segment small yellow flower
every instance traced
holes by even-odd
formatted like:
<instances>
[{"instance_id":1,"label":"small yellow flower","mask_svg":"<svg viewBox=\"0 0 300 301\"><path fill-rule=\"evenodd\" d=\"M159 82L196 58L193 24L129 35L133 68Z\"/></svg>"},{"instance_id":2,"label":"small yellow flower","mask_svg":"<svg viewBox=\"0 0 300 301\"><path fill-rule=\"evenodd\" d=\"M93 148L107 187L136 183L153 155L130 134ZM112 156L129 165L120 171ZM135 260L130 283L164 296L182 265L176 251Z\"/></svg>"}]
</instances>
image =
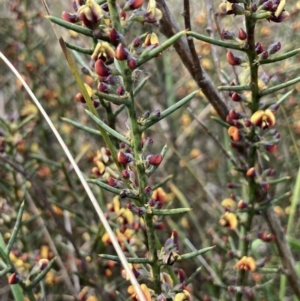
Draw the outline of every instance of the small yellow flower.
<instances>
[{"instance_id":1,"label":"small yellow flower","mask_svg":"<svg viewBox=\"0 0 300 301\"><path fill-rule=\"evenodd\" d=\"M144 43L143 42L142 47L153 46L157 46L159 45L159 41L157 35L154 33L148 33L146 37Z\"/></svg>"},{"instance_id":2,"label":"small yellow flower","mask_svg":"<svg viewBox=\"0 0 300 301\"><path fill-rule=\"evenodd\" d=\"M144 295L146 301L151 301L152 299L151 300L151 295L150 291L146 285L145 284L141 284L141 289ZM136 300L139 301L140 301L139 297L136 294L134 289L132 285L130 285L127 290L130 295L131 293L131 297Z\"/></svg>"},{"instance_id":3,"label":"small yellow flower","mask_svg":"<svg viewBox=\"0 0 300 301\"><path fill-rule=\"evenodd\" d=\"M223 206L226 210L231 211L236 209L236 204L234 200L230 198L227 198L225 199L221 202L222 208Z\"/></svg>"},{"instance_id":4,"label":"small yellow flower","mask_svg":"<svg viewBox=\"0 0 300 301\"><path fill-rule=\"evenodd\" d=\"M271 110L269 109L265 110L260 110L256 112L252 115L250 121L251 119L252 124L259 127L263 129L266 129L275 125L276 120L275 116Z\"/></svg>"},{"instance_id":5,"label":"small yellow flower","mask_svg":"<svg viewBox=\"0 0 300 301\"><path fill-rule=\"evenodd\" d=\"M100 59L104 62L111 61L113 60L115 56L115 52L111 46L106 42L101 42L97 44L93 53L91 56L91 59L95 61L99 59Z\"/></svg>"},{"instance_id":6,"label":"small yellow flower","mask_svg":"<svg viewBox=\"0 0 300 301\"><path fill-rule=\"evenodd\" d=\"M256 265L255 260L251 257L244 256L236 263L235 268L236 268L247 271L254 271L256 269Z\"/></svg>"},{"instance_id":7,"label":"small yellow flower","mask_svg":"<svg viewBox=\"0 0 300 301\"><path fill-rule=\"evenodd\" d=\"M150 19L154 19L152 20L159 21L162 17L162 12L158 9L156 7L156 1L154 0L149 0L148 6L147 9L148 14L149 12L148 17Z\"/></svg>"},{"instance_id":8,"label":"small yellow flower","mask_svg":"<svg viewBox=\"0 0 300 301\"><path fill-rule=\"evenodd\" d=\"M238 224L238 222L236 214L230 212L226 212L221 218L219 222L219 224L223 227L227 227L232 230L236 228Z\"/></svg>"}]
</instances>

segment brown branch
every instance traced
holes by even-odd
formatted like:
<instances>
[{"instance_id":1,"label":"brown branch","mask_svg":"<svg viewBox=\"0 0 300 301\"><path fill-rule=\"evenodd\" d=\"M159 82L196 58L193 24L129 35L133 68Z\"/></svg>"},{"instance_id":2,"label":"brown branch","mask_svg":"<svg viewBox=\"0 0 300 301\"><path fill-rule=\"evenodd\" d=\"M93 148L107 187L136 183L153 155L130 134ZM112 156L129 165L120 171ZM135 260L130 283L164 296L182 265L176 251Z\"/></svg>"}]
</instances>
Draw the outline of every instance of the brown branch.
<instances>
[{"instance_id":1,"label":"brown branch","mask_svg":"<svg viewBox=\"0 0 300 301\"><path fill-rule=\"evenodd\" d=\"M184 65L186 67L198 86L221 118L225 120L228 113L228 109L226 105L223 101L218 91L212 82L208 75L199 62L199 68L195 68L194 59L189 48L186 38L181 38L174 46L175 49ZM157 4L158 8L162 11L163 17L160 21L160 30L166 37L170 38L179 31L178 26L170 12L165 0L157 0ZM196 61L200 62L199 61L198 55Z\"/></svg>"},{"instance_id":2,"label":"brown branch","mask_svg":"<svg viewBox=\"0 0 300 301\"><path fill-rule=\"evenodd\" d=\"M300 280L297 274L295 261L287 240L279 219L275 213L273 207L271 207L266 210L265 217L267 222L271 230L276 238L276 243L279 254L285 270L286 270L286 275L293 290L296 296L300 299Z\"/></svg>"}]
</instances>

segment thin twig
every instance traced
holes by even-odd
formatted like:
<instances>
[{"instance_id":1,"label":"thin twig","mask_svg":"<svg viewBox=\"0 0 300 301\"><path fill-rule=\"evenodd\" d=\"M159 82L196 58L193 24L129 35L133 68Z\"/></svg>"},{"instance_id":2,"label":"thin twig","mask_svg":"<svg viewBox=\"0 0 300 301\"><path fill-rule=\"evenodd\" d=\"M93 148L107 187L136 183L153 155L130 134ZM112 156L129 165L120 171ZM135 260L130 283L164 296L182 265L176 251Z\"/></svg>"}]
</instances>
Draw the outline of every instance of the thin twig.
<instances>
[{"instance_id":1,"label":"thin twig","mask_svg":"<svg viewBox=\"0 0 300 301\"><path fill-rule=\"evenodd\" d=\"M223 101L220 95L215 86L205 71L200 64L199 72L197 73L195 72L193 60L191 58L191 53L188 46L186 39L181 38L174 45L174 47L181 60L195 81L198 86L202 91L214 108L221 118L225 120L227 115L229 111L226 105ZM165 1L166 0L157 0L157 6L162 12L163 17L160 21L160 31L167 37L171 37L179 32L179 28L172 15ZM197 56L197 62L199 59Z\"/></svg>"},{"instance_id":2,"label":"thin twig","mask_svg":"<svg viewBox=\"0 0 300 301\"><path fill-rule=\"evenodd\" d=\"M198 124L202 126L206 132L215 142L219 147L220 149L224 154L232 163L234 166L240 169L240 168L236 162L233 157L231 157L229 153L228 153L220 142L210 131L202 122L193 112L191 108L188 107L187 109L188 111L192 116L198 123Z\"/></svg>"}]
</instances>

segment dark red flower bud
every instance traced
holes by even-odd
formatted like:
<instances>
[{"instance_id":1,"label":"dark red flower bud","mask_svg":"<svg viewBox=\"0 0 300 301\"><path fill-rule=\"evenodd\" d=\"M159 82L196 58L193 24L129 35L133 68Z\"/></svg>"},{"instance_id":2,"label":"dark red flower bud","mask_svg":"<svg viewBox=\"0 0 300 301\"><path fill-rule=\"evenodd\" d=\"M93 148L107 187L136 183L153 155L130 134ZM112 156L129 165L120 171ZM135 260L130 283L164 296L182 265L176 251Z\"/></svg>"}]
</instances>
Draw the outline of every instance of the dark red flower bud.
<instances>
[{"instance_id":1,"label":"dark red flower bud","mask_svg":"<svg viewBox=\"0 0 300 301\"><path fill-rule=\"evenodd\" d=\"M247 170L246 175L248 177L255 177L256 175L256 171L254 167L251 167L251 168Z\"/></svg>"},{"instance_id":2,"label":"dark red flower bud","mask_svg":"<svg viewBox=\"0 0 300 301\"><path fill-rule=\"evenodd\" d=\"M110 68L107 67L104 62L100 59L98 59L95 64L95 67L94 68L96 73L100 76L106 77L110 75L111 73L111 72Z\"/></svg>"},{"instance_id":3,"label":"dark red flower bud","mask_svg":"<svg viewBox=\"0 0 300 301\"><path fill-rule=\"evenodd\" d=\"M248 207L248 203L242 200L240 200L237 205L238 209L244 209Z\"/></svg>"},{"instance_id":4,"label":"dark red flower bud","mask_svg":"<svg viewBox=\"0 0 300 301\"><path fill-rule=\"evenodd\" d=\"M234 40L236 38L235 34L231 31L225 30L223 29L221 33L221 38L225 40Z\"/></svg>"},{"instance_id":5,"label":"dark red flower bud","mask_svg":"<svg viewBox=\"0 0 300 301\"><path fill-rule=\"evenodd\" d=\"M101 5L101 7L105 12L109 12L109 8L108 3L105 3Z\"/></svg>"},{"instance_id":6,"label":"dark red flower bud","mask_svg":"<svg viewBox=\"0 0 300 301\"><path fill-rule=\"evenodd\" d=\"M133 158L131 154L122 152L123 151L119 151L118 156L118 161L120 164L124 164L125 165L132 161Z\"/></svg>"},{"instance_id":7,"label":"dark red flower bud","mask_svg":"<svg viewBox=\"0 0 300 301\"><path fill-rule=\"evenodd\" d=\"M269 54L273 54L277 52L281 49L281 43L279 42L275 43L274 43L269 46L268 49Z\"/></svg>"},{"instance_id":8,"label":"dark red flower bud","mask_svg":"<svg viewBox=\"0 0 300 301\"><path fill-rule=\"evenodd\" d=\"M125 4L123 8L124 11L133 10L138 8L142 6L144 2L144 0L128 0Z\"/></svg>"},{"instance_id":9,"label":"dark red flower bud","mask_svg":"<svg viewBox=\"0 0 300 301\"><path fill-rule=\"evenodd\" d=\"M252 124L250 120L248 119L244 119L244 124L246 127L250 127Z\"/></svg>"},{"instance_id":10,"label":"dark red flower bud","mask_svg":"<svg viewBox=\"0 0 300 301\"><path fill-rule=\"evenodd\" d=\"M233 101L238 102L239 102L243 99L242 98L238 93L234 92L231 97Z\"/></svg>"},{"instance_id":11,"label":"dark red flower bud","mask_svg":"<svg viewBox=\"0 0 300 301\"><path fill-rule=\"evenodd\" d=\"M105 93L109 93L109 89L107 85L105 83L101 82L99 82L98 87L97 87L100 92Z\"/></svg>"},{"instance_id":12,"label":"dark red flower bud","mask_svg":"<svg viewBox=\"0 0 300 301\"><path fill-rule=\"evenodd\" d=\"M9 276L8 281L8 282L11 286L12 285L19 283L21 279L20 275L16 274L17 273L13 273Z\"/></svg>"},{"instance_id":13,"label":"dark red flower bud","mask_svg":"<svg viewBox=\"0 0 300 301\"><path fill-rule=\"evenodd\" d=\"M239 184L231 182L229 183L227 183L227 188L231 189L235 189L235 188L239 187Z\"/></svg>"},{"instance_id":14,"label":"dark red flower bud","mask_svg":"<svg viewBox=\"0 0 300 301\"><path fill-rule=\"evenodd\" d=\"M82 92L81 94L80 92L76 94L75 98L77 102L84 103L86 102L82 94Z\"/></svg>"},{"instance_id":15,"label":"dark red flower bud","mask_svg":"<svg viewBox=\"0 0 300 301\"><path fill-rule=\"evenodd\" d=\"M239 57L234 56L232 52L229 50L228 49L226 56L227 62L231 65L233 66L240 65L242 61L241 60Z\"/></svg>"},{"instance_id":16,"label":"dark red flower bud","mask_svg":"<svg viewBox=\"0 0 300 301\"><path fill-rule=\"evenodd\" d=\"M247 38L247 33L241 28L239 29L238 38L241 40L246 40Z\"/></svg>"},{"instance_id":17,"label":"dark red flower bud","mask_svg":"<svg viewBox=\"0 0 300 301\"><path fill-rule=\"evenodd\" d=\"M140 46L141 45L141 41L139 37L137 37L132 41L134 42L132 42L134 47L136 48Z\"/></svg>"},{"instance_id":18,"label":"dark red flower bud","mask_svg":"<svg viewBox=\"0 0 300 301\"><path fill-rule=\"evenodd\" d=\"M129 174L128 170L122 170L122 176L124 179L128 179L130 175Z\"/></svg>"},{"instance_id":19,"label":"dark red flower bud","mask_svg":"<svg viewBox=\"0 0 300 301\"><path fill-rule=\"evenodd\" d=\"M261 54L263 51L263 47L261 43L259 42L258 41L255 45L255 50L257 54Z\"/></svg>"},{"instance_id":20,"label":"dark red flower bud","mask_svg":"<svg viewBox=\"0 0 300 301\"><path fill-rule=\"evenodd\" d=\"M269 1L264 1L266 2L262 3L261 8L268 11L271 11L273 7L273 1L271 0L267 0Z\"/></svg>"},{"instance_id":21,"label":"dark red flower bud","mask_svg":"<svg viewBox=\"0 0 300 301\"><path fill-rule=\"evenodd\" d=\"M235 119L240 119L242 117L241 114L232 109L229 111L229 112L228 116L232 119L237 120Z\"/></svg>"},{"instance_id":22,"label":"dark red flower bud","mask_svg":"<svg viewBox=\"0 0 300 301\"><path fill-rule=\"evenodd\" d=\"M149 155L146 160L148 163L149 161L149 164L156 166L160 165L160 162L161 164L163 158L162 155L163 154L157 154L155 155Z\"/></svg>"},{"instance_id":23,"label":"dark red flower bud","mask_svg":"<svg viewBox=\"0 0 300 301\"><path fill-rule=\"evenodd\" d=\"M113 178L114 177L110 177L108 180L108 185L112 187L120 187L124 184L123 182Z\"/></svg>"},{"instance_id":24,"label":"dark red flower bud","mask_svg":"<svg viewBox=\"0 0 300 301\"><path fill-rule=\"evenodd\" d=\"M257 6L256 4L253 4L251 8L251 9L252 12L256 12L258 7Z\"/></svg>"},{"instance_id":25,"label":"dark red flower bud","mask_svg":"<svg viewBox=\"0 0 300 301\"><path fill-rule=\"evenodd\" d=\"M263 53L262 51L261 58L263 59L267 59L269 55L268 51L264 51Z\"/></svg>"},{"instance_id":26,"label":"dark red flower bud","mask_svg":"<svg viewBox=\"0 0 300 301\"><path fill-rule=\"evenodd\" d=\"M178 275L179 281L180 283L184 283L184 282L186 278L186 277L185 273L183 269L179 269L178 271Z\"/></svg>"},{"instance_id":27,"label":"dark red flower bud","mask_svg":"<svg viewBox=\"0 0 300 301\"><path fill-rule=\"evenodd\" d=\"M95 100L93 100L93 104L95 108L98 108L100 104L101 103Z\"/></svg>"},{"instance_id":28,"label":"dark red flower bud","mask_svg":"<svg viewBox=\"0 0 300 301\"><path fill-rule=\"evenodd\" d=\"M268 190L270 188L270 184L268 182L264 181L263 181L259 184L261 184L261 186L264 190Z\"/></svg>"},{"instance_id":29,"label":"dark red flower bud","mask_svg":"<svg viewBox=\"0 0 300 301\"><path fill-rule=\"evenodd\" d=\"M277 147L277 145L276 144L272 144L270 145L266 145L265 148L268 152L272 153L276 151Z\"/></svg>"},{"instance_id":30,"label":"dark red flower bud","mask_svg":"<svg viewBox=\"0 0 300 301\"><path fill-rule=\"evenodd\" d=\"M137 61L134 57L130 57L127 61L127 64L130 69L133 70L137 67Z\"/></svg>"},{"instance_id":31,"label":"dark red flower bud","mask_svg":"<svg viewBox=\"0 0 300 301\"><path fill-rule=\"evenodd\" d=\"M121 86L118 86L117 90L117 94L120 95L120 96L125 94L125 88L124 87L120 85Z\"/></svg>"},{"instance_id":32,"label":"dark red flower bud","mask_svg":"<svg viewBox=\"0 0 300 301\"><path fill-rule=\"evenodd\" d=\"M145 193L147 194L151 194L152 192L152 188L150 186L146 186L144 190Z\"/></svg>"},{"instance_id":33,"label":"dark red flower bud","mask_svg":"<svg viewBox=\"0 0 300 301\"><path fill-rule=\"evenodd\" d=\"M122 43L120 43L117 47L115 52L115 56L118 60L122 61L127 59L129 54L127 49L126 49Z\"/></svg>"},{"instance_id":34,"label":"dark red flower bud","mask_svg":"<svg viewBox=\"0 0 300 301\"><path fill-rule=\"evenodd\" d=\"M109 33L109 38L112 44L114 45L118 45L120 42L122 38L122 35L114 28L112 28Z\"/></svg>"},{"instance_id":35,"label":"dark red flower bud","mask_svg":"<svg viewBox=\"0 0 300 301\"><path fill-rule=\"evenodd\" d=\"M65 11L63 11L62 14L62 18L63 20L71 23L75 23L79 21L78 16L77 14L72 14Z\"/></svg>"}]
</instances>

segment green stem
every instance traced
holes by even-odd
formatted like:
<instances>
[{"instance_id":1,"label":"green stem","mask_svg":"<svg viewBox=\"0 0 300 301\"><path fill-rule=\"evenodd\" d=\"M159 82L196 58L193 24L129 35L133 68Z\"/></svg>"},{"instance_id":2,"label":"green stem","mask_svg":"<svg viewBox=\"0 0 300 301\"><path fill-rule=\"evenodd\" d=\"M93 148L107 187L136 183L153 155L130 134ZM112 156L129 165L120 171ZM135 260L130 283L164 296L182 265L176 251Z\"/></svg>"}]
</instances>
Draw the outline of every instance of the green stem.
<instances>
[{"instance_id":1,"label":"green stem","mask_svg":"<svg viewBox=\"0 0 300 301\"><path fill-rule=\"evenodd\" d=\"M254 63L256 58L255 45L255 28L256 22L251 15L246 17L246 29L248 37L248 43L249 47L246 53L247 53L250 69L250 77L252 100L251 111L253 113L257 111L259 107L259 102L260 94L259 96L258 77L258 65ZM257 186L253 178L248 178L248 198L251 205L252 210L247 214L247 218L244 225L243 224L241 233L247 234L250 231L253 217L255 213L254 209L254 205L257 198L256 197ZM254 146L250 148L249 154L247 159L249 166L255 166L256 160L256 147ZM239 270L237 276L237 286L244 286L246 283L246 278L247 272L244 270ZM240 244L240 251L241 257L248 255L249 243L248 239L243 239ZM241 301L243 296L239 291L236 295L236 301ZM253 129L250 137L251 141L254 137L255 133Z\"/></svg>"},{"instance_id":2,"label":"green stem","mask_svg":"<svg viewBox=\"0 0 300 301\"><path fill-rule=\"evenodd\" d=\"M300 54L300 48L293 50L288 52L284 54L271 59L264 59L259 61L259 63L260 65L274 63L274 62L278 62L291 57L297 55L299 52Z\"/></svg>"},{"instance_id":3,"label":"green stem","mask_svg":"<svg viewBox=\"0 0 300 301\"><path fill-rule=\"evenodd\" d=\"M141 131L144 131L151 126L156 123L163 119L177 110L188 102L199 93L199 91L195 91L188 95L184 98L173 105L167 109L162 112L161 113L159 118L152 120L146 123L145 125L141 126Z\"/></svg>"},{"instance_id":4,"label":"green stem","mask_svg":"<svg viewBox=\"0 0 300 301\"><path fill-rule=\"evenodd\" d=\"M93 50L85 48L80 47L76 45L71 44L67 42L65 42L65 43L68 48L84 54L91 55L93 52Z\"/></svg>"},{"instance_id":5,"label":"green stem","mask_svg":"<svg viewBox=\"0 0 300 301\"><path fill-rule=\"evenodd\" d=\"M282 84L277 85L268 89L262 90L260 93L261 96L264 96L273 93L282 89L288 87L297 83L300 82L300 77L298 77L294 79L286 82Z\"/></svg>"},{"instance_id":6,"label":"green stem","mask_svg":"<svg viewBox=\"0 0 300 301\"><path fill-rule=\"evenodd\" d=\"M251 86L246 85L244 86L233 86L228 85L224 86L221 86L217 87L219 91L233 91L240 92L247 91L251 90Z\"/></svg>"},{"instance_id":7,"label":"green stem","mask_svg":"<svg viewBox=\"0 0 300 301\"><path fill-rule=\"evenodd\" d=\"M128 68L127 64L120 63L120 67L121 69L126 91L130 94L130 103L127 107L130 123L132 135L132 139L133 153L136 160L136 164L139 187L139 195L140 203L144 205L148 202L148 196L145 192L145 188L147 185L148 178L145 171L145 167L142 161L142 138L141 136L142 132L137 122L137 118L135 110L134 96L133 93L132 71ZM152 268L153 280L153 286L155 293L159 295L161 293L160 272L160 266L158 261L153 220L153 216L150 214L146 214L145 219L149 253L149 260ZM120 22L118 10L116 4L116 0L108 0L108 5L112 22L112 26L121 32L122 28ZM144 62L148 60L154 56L155 49L150 51L148 55L143 58ZM162 48L161 44L158 48Z\"/></svg>"},{"instance_id":8,"label":"green stem","mask_svg":"<svg viewBox=\"0 0 300 301\"><path fill-rule=\"evenodd\" d=\"M190 31L186 33L188 34L186 35L191 36L197 39L208 43L211 44L222 47L232 49L243 51L246 51L239 46L240 45L233 44L218 40L216 40L207 36L203 35Z\"/></svg>"}]
</instances>

